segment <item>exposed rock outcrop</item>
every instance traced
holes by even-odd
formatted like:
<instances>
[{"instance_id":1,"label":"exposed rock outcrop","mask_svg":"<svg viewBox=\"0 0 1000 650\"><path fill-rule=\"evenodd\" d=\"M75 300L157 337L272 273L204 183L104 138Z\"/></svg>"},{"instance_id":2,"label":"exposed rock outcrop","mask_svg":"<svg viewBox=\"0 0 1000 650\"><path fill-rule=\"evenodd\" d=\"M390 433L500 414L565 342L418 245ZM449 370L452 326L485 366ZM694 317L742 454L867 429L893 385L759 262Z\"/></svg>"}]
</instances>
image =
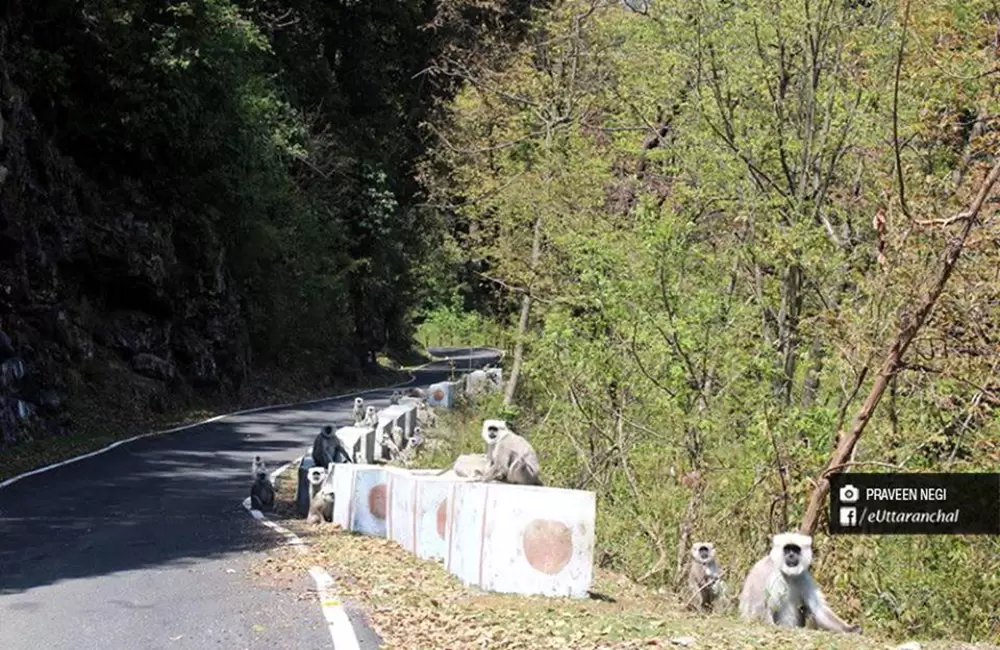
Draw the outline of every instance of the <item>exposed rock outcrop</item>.
<instances>
[{"instance_id":1,"label":"exposed rock outcrop","mask_svg":"<svg viewBox=\"0 0 1000 650\"><path fill-rule=\"evenodd\" d=\"M234 391L245 376L249 344L238 298L226 271L226 250L211 234L185 232L191 223L146 199L141 187L101 188L74 161L62 155L31 110L24 93L12 80L17 54L5 26L0 31L0 449L27 438L65 431L66 407L83 388L95 389L111 375L130 386L125 395L117 382L109 398L138 400L137 409L162 410L169 395L195 391ZM197 251L182 243L197 239ZM115 373L103 372L101 366L115 366Z\"/></svg>"}]
</instances>

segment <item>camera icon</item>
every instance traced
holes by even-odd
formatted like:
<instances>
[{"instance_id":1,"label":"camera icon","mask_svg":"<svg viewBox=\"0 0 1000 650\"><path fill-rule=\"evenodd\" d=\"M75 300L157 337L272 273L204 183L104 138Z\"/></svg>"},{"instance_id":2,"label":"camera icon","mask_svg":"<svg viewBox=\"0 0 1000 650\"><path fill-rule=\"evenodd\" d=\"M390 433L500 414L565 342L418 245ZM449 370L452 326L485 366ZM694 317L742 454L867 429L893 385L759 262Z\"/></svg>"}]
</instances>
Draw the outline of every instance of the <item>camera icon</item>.
<instances>
[{"instance_id":1,"label":"camera icon","mask_svg":"<svg viewBox=\"0 0 1000 650\"><path fill-rule=\"evenodd\" d=\"M860 491L856 486L850 484L842 486L839 490L839 501L842 503L856 503L860 496Z\"/></svg>"},{"instance_id":2,"label":"camera icon","mask_svg":"<svg viewBox=\"0 0 1000 650\"><path fill-rule=\"evenodd\" d=\"M841 526L850 527L858 526L856 507L845 507L840 509L839 514L839 522Z\"/></svg>"}]
</instances>

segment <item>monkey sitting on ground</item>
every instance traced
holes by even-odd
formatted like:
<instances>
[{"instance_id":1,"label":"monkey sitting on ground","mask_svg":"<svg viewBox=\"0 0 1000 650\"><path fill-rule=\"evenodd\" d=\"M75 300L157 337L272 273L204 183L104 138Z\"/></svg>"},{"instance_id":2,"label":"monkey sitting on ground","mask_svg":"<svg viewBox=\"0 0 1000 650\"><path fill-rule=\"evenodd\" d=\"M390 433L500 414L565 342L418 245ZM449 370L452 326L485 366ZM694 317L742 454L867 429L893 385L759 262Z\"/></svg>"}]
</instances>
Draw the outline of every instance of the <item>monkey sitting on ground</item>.
<instances>
[{"instance_id":1,"label":"monkey sitting on ground","mask_svg":"<svg viewBox=\"0 0 1000 650\"><path fill-rule=\"evenodd\" d=\"M408 441L407 449L415 449L423 446L424 440L421 426L414 426L413 432Z\"/></svg>"},{"instance_id":2,"label":"monkey sitting on ground","mask_svg":"<svg viewBox=\"0 0 1000 650\"><path fill-rule=\"evenodd\" d=\"M364 400L360 397L356 397L354 401L353 411L352 412L354 424L356 426L360 425L364 420L366 412L365 413Z\"/></svg>"},{"instance_id":3,"label":"monkey sitting on ground","mask_svg":"<svg viewBox=\"0 0 1000 650\"><path fill-rule=\"evenodd\" d=\"M403 395L398 389L391 394L389 401L390 405L398 405Z\"/></svg>"},{"instance_id":4,"label":"monkey sitting on ground","mask_svg":"<svg viewBox=\"0 0 1000 650\"><path fill-rule=\"evenodd\" d=\"M258 510L270 510L274 508L275 494L274 489L267 472L265 463L261 460L260 456L255 456L252 466L252 470L254 474L254 480L251 486L250 494L251 502L251 508Z\"/></svg>"},{"instance_id":5,"label":"monkey sitting on ground","mask_svg":"<svg viewBox=\"0 0 1000 650\"><path fill-rule=\"evenodd\" d=\"M714 546L710 543L700 542L693 544L691 551L692 560L690 564L688 575L688 586L691 593L688 605L699 612L712 611L724 588L721 578L721 572L715 556Z\"/></svg>"},{"instance_id":6,"label":"monkey sitting on ground","mask_svg":"<svg viewBox=\"0 0 1000 650\"><path fill-rule=\"evenodd\" d=\"M404 465L407 466L414 460L424 442L421 429L418 425L414 429L412 434L407 441L399 456Z\"/></svg>"},{"instance_id":7,"label":"monkey sitting on ground","mask_svg":"<svg viewBox=\"0 0 1000 650\"><path fill-rule=\"evenodd\" d=\"M352 462L350 455L344 448L341 442L337 437L332 426L328 425L324 425L319 433L314 440L312 451L312 456L315 466L325 468L331 463Z\"/></svg>"},{"instance_id":8,"label":"monkey sitting on ground","mask_svg":"<svg viewBox=\"0 0 1000 650\"><path fill-rule=\"evenodd\" d=\"M488 467L482 478L485 482L497 480L513 484L544 486L539 477L540 465L535 451L527 440L509 429L503 420L484 420L482 435L487 445Z\"/></svg>"},{"instance_id":9,"label":"monkey sitting on ground","mask_svg":"<svg viewBox=\"0 0 1000 650\"><path fill-rule=\"evenodd\" d=\"M416 418L422 427L423 426L436 427L437 421L435 412L433 408L422 403L417 408Z\"/></svg>"},{"instance_id":10,"label":"monkey sitting on ground","mask_svg":"<svg viewBox=\"0 0 1000 650\"><path fill-rule=\"evenodd\" d=\"M811 615L818 627L825 630L841 633L861 633L859 625L850 625L839 618L829 607L821 590L810 574L809 569L812 559L812 537L796 533L783 533L774 536L770 553L754 565L747 577L740 596L739 608L743 620L758 620L783 627L804 627L806 614Z\"/></svg>"},{"instance_id":11,"label":"monkey sitting on ground","mask_svg":"<svg viewBox=\"0 0 1000 650\"><path fill-rule=\"evenodd\" d=\"M332 521L332 512L334 501L334 495L324 490L323 485L327 477L327 469L319 467L313 467L308 470L308 479L310 486L310 505L306 520L309 523L317 524Z\"/></svg>"}]
</instances>

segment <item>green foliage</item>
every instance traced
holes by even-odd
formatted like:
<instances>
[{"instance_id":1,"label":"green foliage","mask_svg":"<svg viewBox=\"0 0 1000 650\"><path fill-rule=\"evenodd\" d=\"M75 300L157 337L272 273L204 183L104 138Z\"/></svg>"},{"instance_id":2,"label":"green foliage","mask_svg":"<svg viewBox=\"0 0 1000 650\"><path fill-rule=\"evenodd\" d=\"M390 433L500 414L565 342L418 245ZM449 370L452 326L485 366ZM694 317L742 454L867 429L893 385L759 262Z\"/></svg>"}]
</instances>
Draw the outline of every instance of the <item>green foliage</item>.
<instances>
[{"instance_id":1,"label":"green foliage","mask_svg":"<svg viewBox=\"0 0 1000 650\"><path fill-rule=\"evenodd\" d=\"M454 305L437 308L425 315L417 329L416 338L427 347L444 346L495 346L500 344L502 331L500 327L477 312L462 311Z\"/></svg>"},{"instance_id":2,"label":"green foliage","mask_svg":"<svg viewBox=\"0 0 1000 650\"><path fill-rule=\"evenodd\" d=\"M21 33L17 73L34 109L61 147L105 189L135 188L122 202L143 204L142 218L169 225L183 263L196 274L217 273L220 257L244 306L256 361L342 373L362 364L369 350L405 351L412 344L412 311L444 304L431 287L452 286L453 265L436 257L443 231L435 215L422 207L412 164L429 141L421 126L453 84L415 81L434 53L473 36L457 28L468 18L422 0L330 4L320 0L217 0L159 3L138 0L57 1L25 4L16 24ZM520 8L485 10L514 23ZM424 28L437 19L437 30Z\"/></svg>"},{"instance_id":3,"label":"green foliage","mask_svg":"<svg viewBox=\"0 0 1000 650\"><path fill-rule=\"evenodd\" d=\"M923 224L957 213L975 191L975 181L954 187L956 166L978 179L1000 134L982 123L997 93L982 77L997 64L984 25L996 19L995 8L946 0L911 4L897 106L891 97L904 20L897 2L843 3L829 0L653 3L646 16L608 5L567 0L535 15L523 46L488 52L472 50L449 70L466 82L442 123L445 143L432 157L431 193L455 215L454 236L468 260L480 260L504 319L526 289L535 299L516 418L539 452L552 483L597 491L599 559L606 565L656 583L671 584L693 538L712 539L736 582L760 556L771 533L797 527L816 476L865 393L900 320L924 287L949 233ZM991 471L1000 455L996 424L996 352L966 333L996 305L996 249L967 250L962 272L909 354L920 367L899 375L857 448L858 471L896 466L905 471ZM819 539L818 574L844 617L891 634L997 639L996 619L982 603L1000 597L994 576L1000 569L995 543L956 539ZM533 226L540 220L544 239L539 266L529 263ZM893 123L897 122L905 188L899 188ZM872 219L887 214L884 232ZM981 136L968 136L978 118Z\"/></svg>"}]
</instances>

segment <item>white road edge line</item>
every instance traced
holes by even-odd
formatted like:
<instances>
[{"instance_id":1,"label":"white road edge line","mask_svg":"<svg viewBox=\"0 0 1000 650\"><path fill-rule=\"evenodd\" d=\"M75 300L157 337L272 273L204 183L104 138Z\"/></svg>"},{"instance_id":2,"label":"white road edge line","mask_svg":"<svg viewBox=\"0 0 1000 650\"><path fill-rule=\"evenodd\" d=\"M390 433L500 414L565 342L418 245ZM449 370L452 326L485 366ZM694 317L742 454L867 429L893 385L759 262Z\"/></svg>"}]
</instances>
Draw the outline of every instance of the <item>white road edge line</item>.
<instances>
[{"instance_id":1,"label":"white road edge line","mask_svg":"<svg viewBox=\"0 0 1000 650\"><path fill-rule=\"evenodd\" d=\"M410 372L410 379L399 384L378 388L373 388L306 401L272 405L237 411L216 416L194 423L163 430L145 433L112 443L100 449L20 474L0 482L0 490L23 479L105 453L119 446L150 437L186 430L225 419L229 417L285 408L296 406L302 406L360 395L371 392L402 387L411 384L416 380L416 376ZM449 359L449 357L435 359L409 369L410 371L420 369L437 361ZM481 349L498 351L503 357L503 351L493 348L486 347Z\"/></svg>"},{"instance_id":2,"label":"white road edge line","mask_svg":"<svg viewBox=\"0 0 1000 650\"><path fill-rule=\"evenodd\" d=\"M354 628L337 594L335 582L326 570L318 566L313 566L308 571L316 585L319 602L331 636L334 650L360 650L360 645ZM243 500L242 505L252 517L265 526L277 532L286 538L288 545L295 547L297 551L303 554L308 552L305 542L293 532L265 517L261 511L251 508L251 500L249 496ZM271 473L270 477L272 482L297 462L293 460L283 465ZM482 348L498 352L501 363L505 355L505 351L494 348ZM305 455L311 452L311 446L304 449ZM413 369L424 367L433 362L429 362ZM415 380L415 376L411 378L410 383Z\"/></svg>"},{"instance_id":3,"label":"white road edge line","mask_svg":"<svg viewBox=\"0 0 1000 650\"><path fill-rule=\"evenodd\" d=\"M352 624L335 590L335 582L326 570L318 566L313 566L308 571L316 585L320 605L335 650L360 650L360 645ZM292 531L268 519L258 510L251 508L250 498L246 496L242 505L257 521L285 537L289 545L295 547L298 552L304 554L308 552L305 542ZM273 482L279 475L291 467L295 461L291 461L270 474Z\"/></svg>"},{"instance_id":4,"label":"white road edge line","mask_svg":"<svg viewBox=\"0 0 1000 650\"><path fill-rule=\"evenodd\" d=\"M229 417L297 406L302 406L406 386L415 382L416 377L411 371L420 369L438 361L447 360L452 357L434 358L423 364L410 368L410 379L399 384L378 388L373 388L311 400L252 408L215 416L201 421L164 430L142 434L118 441L100 449L75 457L17 475L0 483L2 489L20 480L105 453L119 446L142 439L193 428L221 420ZM331 576L320 567L313 567L308 571L316 583L322 610L329 629L335 650L360 650L358 640L345 610L333 593L334 582ZM303 540L292 532L264 517L262 513L250 507L250 498L246 496L242 505L256 520L286 537L289 543L303 553L307 552ZM272 482L296 461L292 460L271 473ZM490 350L499 353L501 362L506 351L484 346L481 350Z\"/></svg>"}]
</instances>

